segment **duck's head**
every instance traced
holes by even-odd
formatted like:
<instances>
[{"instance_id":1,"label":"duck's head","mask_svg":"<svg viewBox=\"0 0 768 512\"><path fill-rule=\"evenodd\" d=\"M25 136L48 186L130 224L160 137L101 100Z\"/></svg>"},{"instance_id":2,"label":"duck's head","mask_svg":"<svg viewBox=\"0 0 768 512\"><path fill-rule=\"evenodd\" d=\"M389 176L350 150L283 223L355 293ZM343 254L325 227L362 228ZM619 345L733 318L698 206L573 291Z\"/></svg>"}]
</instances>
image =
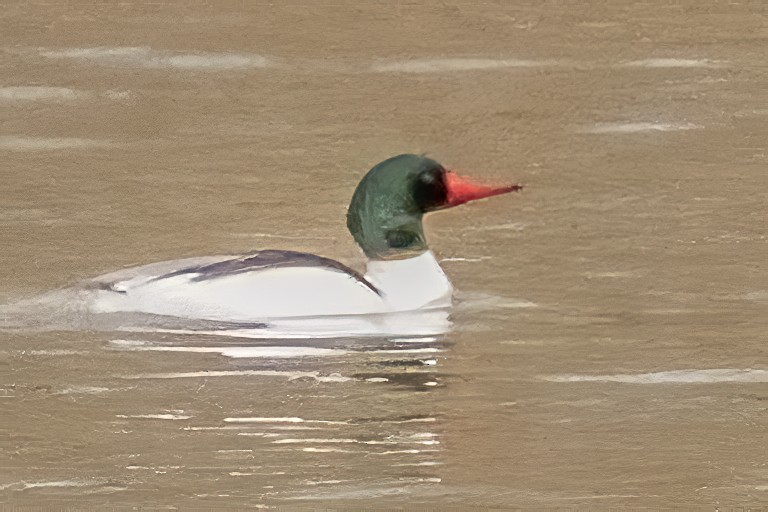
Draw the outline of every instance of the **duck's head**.
<instances>
[{"instance_id":1,"label":"duck's head","mask_svg":"<svg viewBox=\"0 0 768 512\"><path fill-rule=\"evenodd\" d=\"M520 190L522 185L496 186L481 185L446 169L436 161L420 155L404 154L386 160L373 167L360 182L353 195L347 214L347 226L358 244L370 259L398 259L412 256L428 249L422 226L422 218L425 213L455 206L474 200Z\"/></svg>"}]
</instances>

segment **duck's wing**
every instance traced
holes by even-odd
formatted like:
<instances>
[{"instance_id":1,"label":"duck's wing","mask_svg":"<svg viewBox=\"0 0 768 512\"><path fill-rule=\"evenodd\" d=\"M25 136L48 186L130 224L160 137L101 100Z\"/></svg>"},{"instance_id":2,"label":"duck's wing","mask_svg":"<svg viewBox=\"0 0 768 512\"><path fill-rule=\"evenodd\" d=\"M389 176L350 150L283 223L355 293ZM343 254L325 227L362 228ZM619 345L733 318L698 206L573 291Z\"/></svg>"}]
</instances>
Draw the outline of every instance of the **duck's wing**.
<instances>
[{"instance_id":1,"label":"duck's wing","mask_svg":"<svg viewBox=\"0 0 768 512\"><path fill-rule=\"evenodd\" d=\"M172 262L163 262L125 270L102 276L91 282L96 288L122 293L131 285L152 283L175 277L185 276L192 282L200 283L247 273L279 268L318 268L345 274L379 295L380 291L360 273L335 260L303 252L276 250L264 250L240 256L219 256L179 260Z\"/></svg>"},{"instance_id":2,"label":"duck's wing","mask_svg":"<svg viewBox=\"0 0 768 512\"><path fill-rule=\"evenodd\" d=\"M222 278L249 272L286 267L321 268L346 274L378 294L379 290L360 273L335 260L303 252L277 250L262 250L248 255L207 264L195 265L159 276L153 280L159 280L189 274L192 282L199 282Z\"/></svg>"}]
</instances>

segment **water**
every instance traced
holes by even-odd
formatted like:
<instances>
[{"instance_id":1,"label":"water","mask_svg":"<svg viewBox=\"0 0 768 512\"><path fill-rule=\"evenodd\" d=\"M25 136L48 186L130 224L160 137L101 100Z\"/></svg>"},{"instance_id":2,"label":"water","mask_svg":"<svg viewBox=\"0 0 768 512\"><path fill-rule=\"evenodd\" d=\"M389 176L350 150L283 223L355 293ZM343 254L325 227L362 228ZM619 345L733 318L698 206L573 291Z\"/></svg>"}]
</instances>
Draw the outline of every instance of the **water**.
<instances>
[{"instance_id":1,"label":"water","mask_svg":"<svg viewBox=\"0 0 768 512\"><path fill-rule=\"evenodd\" d=\"M483 178L524 182L525 193L457 208L428 217L426 234L459 292L447 334L364 338L253 339L173 329L121 329L121 321L95 324L70 301L44 311L23 306L24 323L13 325L6 309L0 347L1 503L234 507L486 506L577 507L744 506L768 503L766 404L766 206L765 10L760 4L668 4L555 6L477 4L242 7L238 11L208 6L122 4L84 9L66 5L10 6L1 19L2 194L0 208L0 302L18 303L120 268L165 260L266 248L308 250L361 268L362 260L344 226L345 207L358 180L371 165L395 153L425 151L443 163Z\"/></svg>"}]
</instances>

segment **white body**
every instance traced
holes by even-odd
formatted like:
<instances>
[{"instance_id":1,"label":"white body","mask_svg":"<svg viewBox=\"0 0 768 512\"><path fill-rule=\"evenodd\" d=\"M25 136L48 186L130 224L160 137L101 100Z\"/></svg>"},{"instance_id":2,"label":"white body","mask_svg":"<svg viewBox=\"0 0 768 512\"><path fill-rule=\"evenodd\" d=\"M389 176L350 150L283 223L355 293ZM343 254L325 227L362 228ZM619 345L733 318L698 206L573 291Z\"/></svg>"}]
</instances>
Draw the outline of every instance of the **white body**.
<instances>
[{"instance_id":1,"label":"white body","mask_svg":"<svg viewBox=\"0 0 768 512\"><path fill-rule=\"evenodd\" d=\"M156 279L175 270L203 263L211 263L232 257L185 260L145 266L97 278L96 282L109 285L110 289L97 290L89 308L96 313L137 312L186 318L236 322L263 322L275 319L381 314L445 308L451 305L452 287L430 250L415 257L399 260L378 260L369 262L365 278L379 290L378 294L356 278L340 271L318 266L272 268L260 269L204 280L194 280L200 274L188 273Z\"/></svg>"}]
</instances>

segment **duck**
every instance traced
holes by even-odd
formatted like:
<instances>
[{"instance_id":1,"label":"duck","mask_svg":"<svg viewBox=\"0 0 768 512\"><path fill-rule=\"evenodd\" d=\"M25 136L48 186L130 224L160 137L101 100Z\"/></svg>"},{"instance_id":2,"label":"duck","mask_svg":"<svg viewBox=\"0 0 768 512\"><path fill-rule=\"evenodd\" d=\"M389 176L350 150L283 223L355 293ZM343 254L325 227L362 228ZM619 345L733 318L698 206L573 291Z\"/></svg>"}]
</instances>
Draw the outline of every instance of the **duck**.
<instances>
[{"instance_id":1,"label":"duck","mask_svg":"<svg viewBox=\"0 0 768 512\"><path fill-rule=\"evenodd\" d=\"M447 169L436 161L423 155L401 154L378 163L365 174L352 195L346 218L348 230L367 259L366 271L362 273L330 258L298 251L269 249L238 255L191 258L151 264L103 275L88 282L88 288L95 292L89 307L95 313L142 313L188 319L242 323L288 319L345 317L447 309L452 304L453 287L427 243L422 222L425 214L493 196L521 190L523 185L486 185Z\"/></svg>"}]
</instances>

